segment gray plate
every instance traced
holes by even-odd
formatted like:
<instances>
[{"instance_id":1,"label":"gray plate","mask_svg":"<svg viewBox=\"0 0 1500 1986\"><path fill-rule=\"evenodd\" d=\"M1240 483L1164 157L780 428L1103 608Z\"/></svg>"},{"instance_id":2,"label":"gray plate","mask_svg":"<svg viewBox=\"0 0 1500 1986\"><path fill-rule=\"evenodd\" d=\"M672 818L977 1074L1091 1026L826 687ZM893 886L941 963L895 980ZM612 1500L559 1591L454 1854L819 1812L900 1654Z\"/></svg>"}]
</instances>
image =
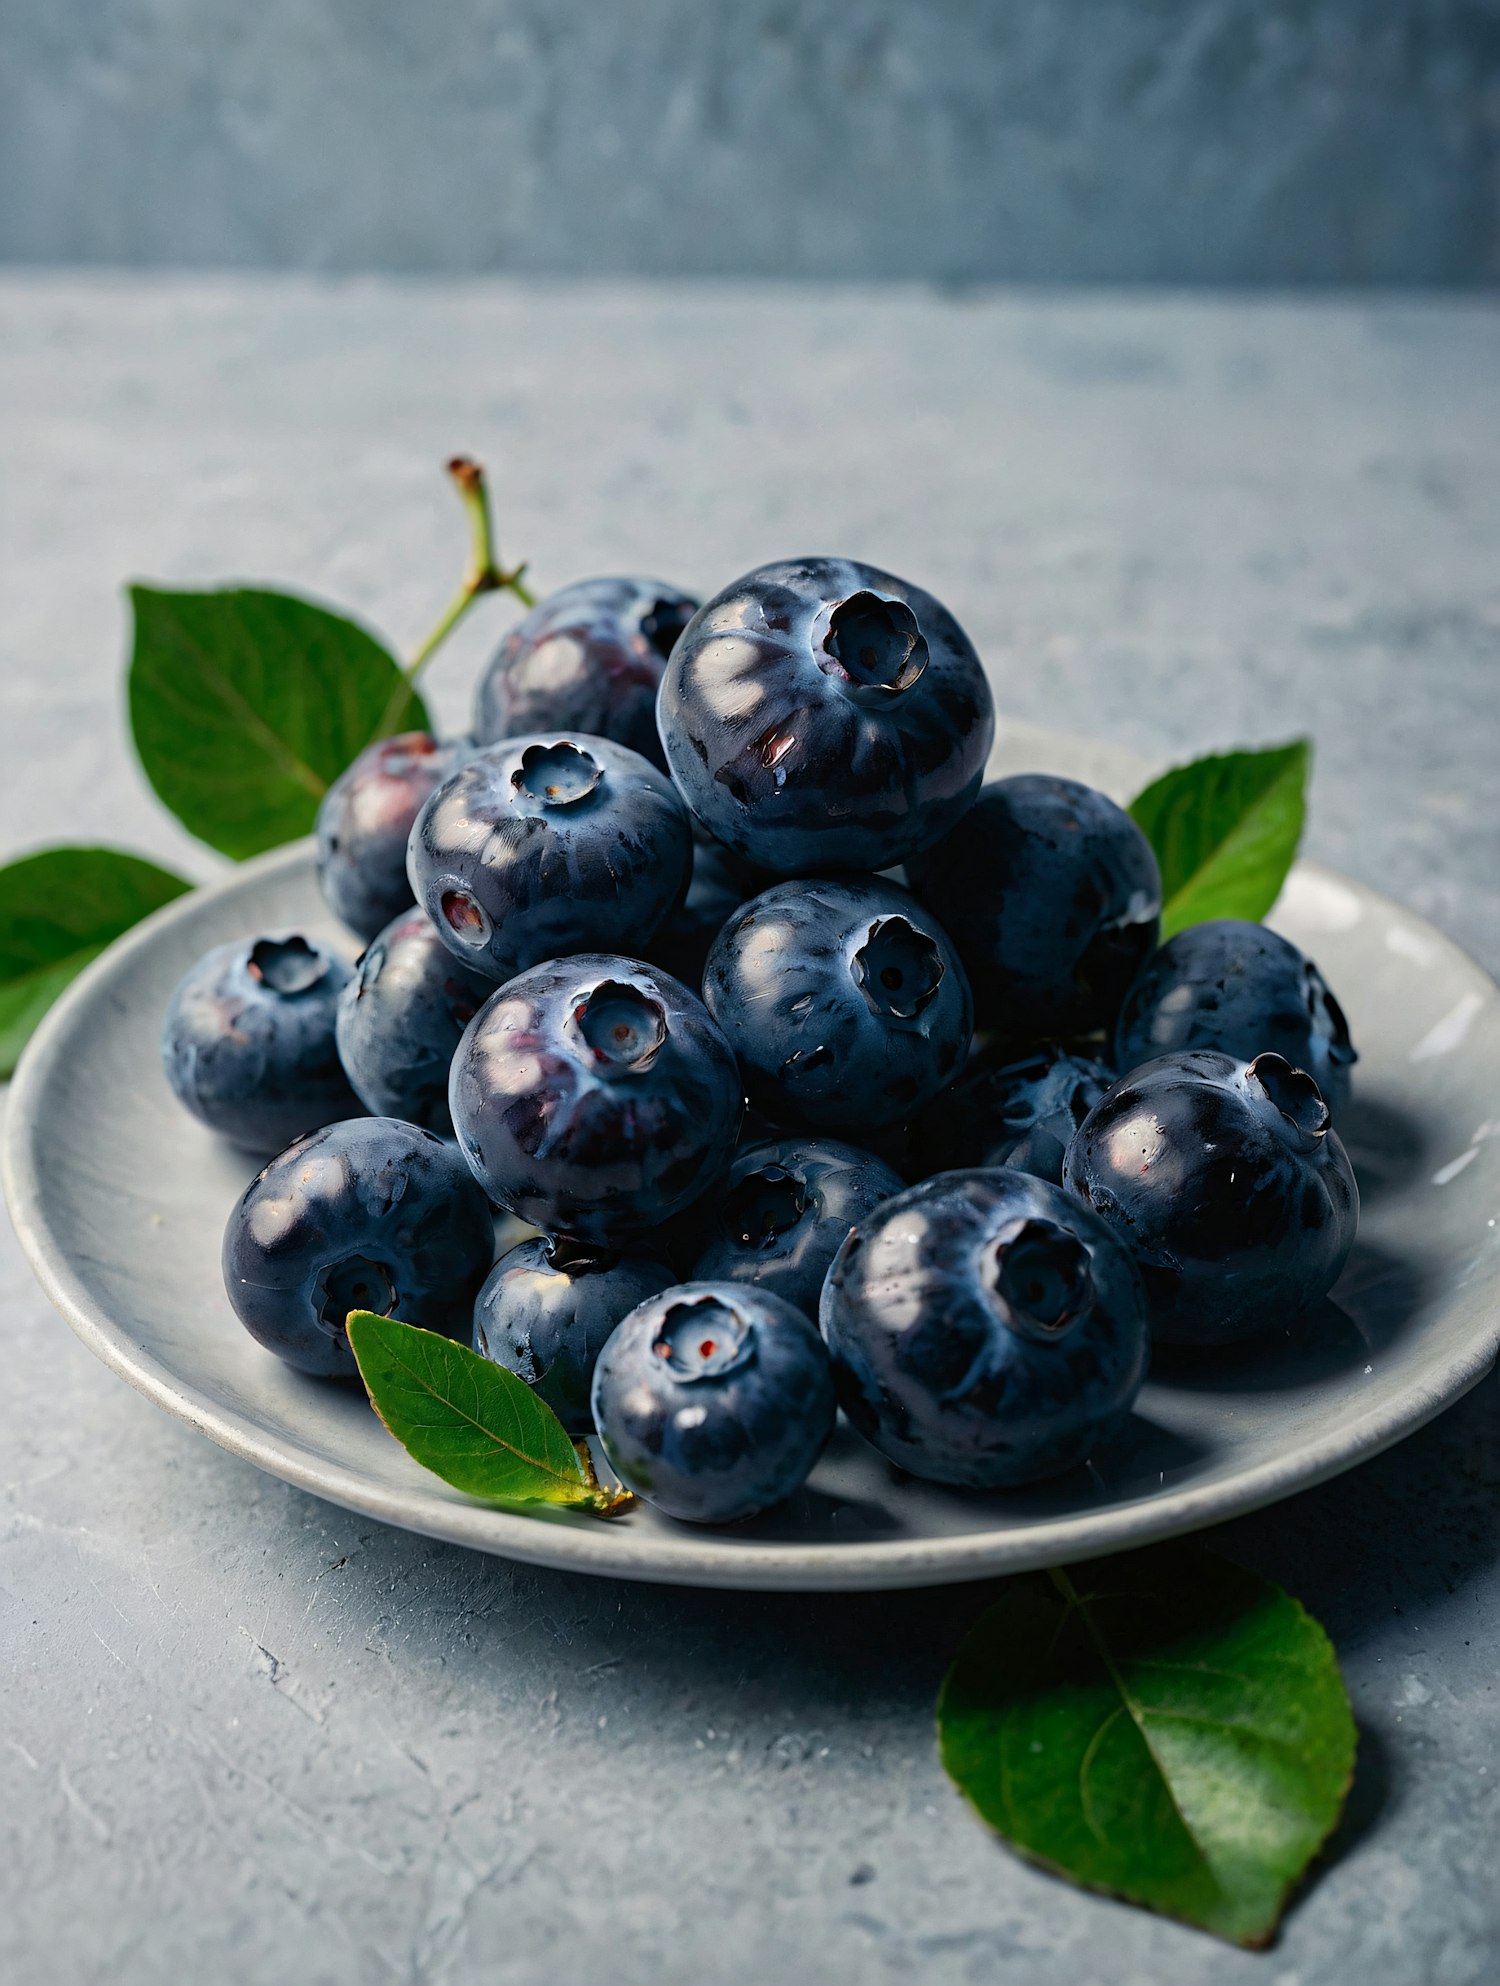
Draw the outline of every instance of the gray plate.
<instances>
[{"instance_id":1,"label":"gray plate","mask_svg":"<svg viewBox=\"0 0 1500 1986\"><path fill-rule=\"evenodd\" d=\"M243 865L223 884L171 904L99 958L50 1014L26 1054L10 1098L4 1155L6 1191L17 1230L47 1294L94 1352L157 1403L267 1471L330 1500L400 1526L525 1561L683 1584L772 1588L881 1588L953 1581L1103 1553L1190 1531L1286 1496L1356 1464L1420 1426L1484 1376L1500 1347L1500 995L1482 971L1430 926L1367 889L1307 864L1294 872L1272 921L1317 957L1348 1009L1362 1059L1344 1130L1358 1167L1365 1204L1360 1242L1335 1298L1301 1326L1193 1372L1152 1379L1126 1438L1082 1472L1028 1493L959 1495L899 1477L842 1425L805 1491L777 1513L727 1531L697 1531L642 1509L619 1521L494 1511L468 1501L419 1468L379 1426L356 1390L301 1379L250 1342L227 1307L217 1267L221 1227L253 1167L189 1121L164 1087L156 1047L160 1016L177 977L213 943L286 925L335 938L314 886L310 845L300 844ZM996 767L1068 770L1120 791L1133 786L1137 770L1115 753L1010 727Z\"/></svg>"}]
</instances>

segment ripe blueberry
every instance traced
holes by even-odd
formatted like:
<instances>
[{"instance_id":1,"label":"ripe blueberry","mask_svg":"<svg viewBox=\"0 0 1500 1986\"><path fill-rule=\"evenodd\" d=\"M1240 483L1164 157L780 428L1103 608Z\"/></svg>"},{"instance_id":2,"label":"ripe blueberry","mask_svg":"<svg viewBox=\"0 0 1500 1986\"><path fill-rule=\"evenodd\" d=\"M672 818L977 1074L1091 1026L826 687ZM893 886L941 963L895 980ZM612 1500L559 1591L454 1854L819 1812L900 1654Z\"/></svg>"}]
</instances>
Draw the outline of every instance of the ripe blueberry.
<instances>
[{"instance_id":1,"label":"ripe blueberry","mask_svg":"<svg viewBox=\"0 0 1500 1986\"><path fill-rule=\"evenodd\" d=\"M427 800L412 829L408 860L413 889L450 950L473 969L501 982L541 960L578 952L644 944L687 887L693 853L689 817L667 779L637 754L598 736L549 734L505 740L473 755Z\"/></svg>"},{"instance_id":2,"label":"ripe blueberry","mask_svg":"<svg viewBox=\"0 0 1500 1986\"><path fill-rule=\"evenodd\" d=\"M960 819L978 792L994 729L992 698L979 658L957 622L933 596L882 571L844 559L810 558L763 566L732 584L699 611L674 649L662 678L657 719L670 770L688 804L713 834L763 869L783 876L887 868L933 843Z\"/></svg>"},{"instance_id":3,"label":"ripe blueberry","mask_svg":"<svg viewBox=\"0 0 1500 1986\"><path fill-rule=\"evenodd\" d=\"M1343 1012L1315 964L1285 937L1257 923L1222 918L1197 924L1178 932L1148 959L1127 994L1118 1019L1115 1044L1118 1067L1125 1072L1152 1058L1192 1048L1213 1048L1244 1062L1269 1049L1309 1073L1335 1115L1348 1100L1351 1067L1357 1058Z\"/></svg>"},{"instance_id":4,"label":"ripe blueberry","mask_svg":"<svg viewBox=\"0 0 1500 1986\"><path fill-rule=\"evenodd\" d=\"M816 1330L803 1313L767 1291L731 1282L692 1282L653 1296L629 1314L608 1340L596 1364L592 1392L593 1415L606 1453L620 1480L666 1514L693 1522L724 1523L747 1517L791 1495L805 1480L832 1430L836 1408L828 1357Z\"/></svg>"},{"instance_id":5,"label":"ripe blueberry","mask_svg":"<svg viewBox=\"0 0 1500 1986\"><path fill-rule=\"evenodd\" d=\"M936 1093L961 1065L973 1030L968 982L949 940L930 913L906 892L877 878L784 882L756 897L729 920L712 947L704 974L704 1000L741 1058L752 1101L774 1120L851 1133L898 1123Z\"/></svg>"},{"instance_id":6,"label":"ripe blueberry","mask_svg":"<svg viewBox=\"0 0 1500 1986\"><path fill-rule=\"evenodd\" d=\"M353 1377L357 1368L345 1332L349 1312L367 1310L450 1336L468 1336L473 1301L491 1260L494 1224L488 1204L452 1144L423 1129L388 1118L372 1117L331 1124L296 1141L258 1173L228 1219L221 1260L227 1294L242 1323L260 1344L303 1372L326 1377Z\"/></svg>"},{"instance_id":7,"label":"ripe blueberry","mask_svg":"<svg viewBox=\"0 0 1500 1986\"><path fill-rule=\"evenodd\" d=\"M849 1236L829 1272L821 1307L821 1326L832 1357L840 1403L858 1431L899 1467L930 1480L978 1488L1005 1488L1057 1474L1079 1463L1126 1419L1147 1369L1148 1335L1144 1295L1129 1254L1105 1225L1053 1185L1012 1169L956 1171L936 1176L887 1201Z\"/></svg>"},{"instance_id":8,"label":"ripe blueberry","mask_svg":"<svg viewBox=\"0 0 1500 1986\"><path fill-rule=\"evenodd\" d=\"M1135 822L1104 795L1078 781L1037 774L1002 779L984 788L972 809L943 840L907 865L911 886L947 928L970 977L978 1025L1019 1045L1111 1027L1132 977L1157 942L1162 898L1159 867L1150 844Z\"/></svg>"},{"instance_id":9,"label":"ripe blueberry","mask_svg":"<svg viewBox=\"0 0 1500 1986\"><path fill-rule=\"evenodd\" d=\"M468 1029L451 1066L450 1105L459 1145L492 1200L545 1231L603 1244L644 1232L671 1219L709 1187L729 1162L743 1105L733 1053L698 998L660 969L618 956L582 955L547 962L519 975L496 993Z\"/></svg>"},{"instance_id":10,"label":"ripe blueberry","mask_svg":"<svg viewBox=\"0 0 1500 1986\"><path fill-rule=\"evenodd\" d=\"M166 1077L178 1100L199 1120L243 1148L258 1153L274 1152L303 1132L357 1113L361 1106L340 1064L335 1037L337 1003L350 969L331 952L294 933L217 946L195 964L174 990L164 1021L160 1045Z\"/></svg>"},{"instance_id":11,"label":"ripe blueberry","mask_svg":"<svg viewBox=\"0 0 1500 1986\"><path fill-rule=\"evenodd\" d=\"M666 659L698 603L669 585L642 578L599 578L576 582L547 597L507 633L478 685L474 734L484 744L553 727L608 738L635 751L664 769L665 762L655 723L656 694Z\"/></svg>"},{"instance_id":12,"label":"ripe blueberry","mask_svg":"<svg viewBox=\"0 0 1500 1986\"><path fill-rule=\"evenodd\" d=\"M1136 1259L1150 1299L1154 1337L1160 1342L1217 1345L1276 1328L1328 1294L1344 1265L1356 1236L1359 1197L1350 1163L1313 1078L1270 1051L1245 1064L1215 1050L1194 1049L1148 1061L1123 1078L1091 1112L1069 1145L1064 1168L1065 1189L1109 1225Z\"/></svg>"},{"instance_id":13,"label":"ripe blueberry","mask_svg":"<svg viewBox=\"0 0 1500 1986\"><path fill-rule=\"evenodd\" d=\"M464 1030L494 989L492 982L457 962L423 911L413 906L390 923L366 948L338 999L336 1029L339 1058L360 1100L375 1114L397 1117L449 1137L453 1133L447 1100L450 1064Z\"/></svg>"},{"instance_id":14,"label":"ripe blueberry","mask_svg":"<svg viewBox=\"0 0 1500 1986\"><path fill-rule=\"evenodd\" d=\"M320 804L316 820L317 872L321 891L334 914L367 941L414 901L405 863L410 829L424 801L474 747L468 738L442 743L420 730L380 740L367 747L331 785Z\"/></svg>"}]
</instances>

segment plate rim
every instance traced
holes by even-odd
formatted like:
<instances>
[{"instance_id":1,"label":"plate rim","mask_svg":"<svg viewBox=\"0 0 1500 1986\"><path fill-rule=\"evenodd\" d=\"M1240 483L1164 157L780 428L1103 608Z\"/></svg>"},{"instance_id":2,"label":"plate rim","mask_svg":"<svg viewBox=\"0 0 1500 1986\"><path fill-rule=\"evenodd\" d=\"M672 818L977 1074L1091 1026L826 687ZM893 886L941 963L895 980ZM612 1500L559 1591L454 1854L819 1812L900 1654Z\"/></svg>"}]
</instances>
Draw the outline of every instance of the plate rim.
<instances>
[{"instance_id":1,"label":"plate rim","mask_svg":"<svg viewBox=\"0 0 1500 1986\"><path fill-rule=\"evenodd\" d=\"M362 1515L435 1539L550 1568L671 1585L752 1590L875 1590L957 1583L1105 1555L1180 1536L1267 1506L1355 1467L1415 1432L1478 1383L1500 1358L1500 1305L1465 1348L1450 1355L1436 1377L1394 1403L1372 1408L1296 1453L1249 1467L1219 1483L1149 1494L1106 1509L1047 1519L1018 1531L960 1532L947 1537L807 1544L746 1540L727 1545L710 1532L637 1536L598 1519L512 1511L438 1495L419 1482L400 1492L373 1482L346 1464L321 1460L249 1423L167 1370L95 1301L73 1269L47 1211L33 1152L41 1135L36 1107L75 1023L122 965L199 907L205 894L225 894L308 864L314 845L309 837L257 856L155 911L92 961L49 1010L23 1052L10 1086L0 1151L0 1179L18 1241L44 1293L91 1352L155 1405L279 1480ZM1494 998L1500 990L1485 968L1436 926L1368 886L1316 863L1299 862L1295 869L1398 912L1462 961Z\"/></svg>"}]
</instances>

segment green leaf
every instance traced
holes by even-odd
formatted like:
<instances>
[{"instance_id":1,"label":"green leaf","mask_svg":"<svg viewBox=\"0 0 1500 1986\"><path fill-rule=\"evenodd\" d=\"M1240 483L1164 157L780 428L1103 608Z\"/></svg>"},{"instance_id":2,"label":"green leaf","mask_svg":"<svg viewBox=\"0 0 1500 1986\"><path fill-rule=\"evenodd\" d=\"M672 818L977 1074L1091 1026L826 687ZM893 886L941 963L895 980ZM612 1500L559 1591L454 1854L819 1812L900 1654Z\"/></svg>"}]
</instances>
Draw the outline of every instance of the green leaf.
<instances>
[{"instance_id":1,"label":"green leaf","mask_svg":"<svg viewBox=\"0 0 1500 1986\"><path fill-rule=\"evenodd\" d=\"M1252 1947L1270 1942L1290 1890L1336 1822L1351 1780L1357 1735L1333 1651L1321 1627L1282 1589L1208 1551L1172 1547L1012 1581L967 1636L942 1687L937 1711L943 1765L985 1820L1024 1856L1085 1887L1107 1892Z\"/></svg>"},{"instance_id":2,"label":"green leaf","mask_svg":"<svg viewBox=\"0 0 1500 1986\"><path fill-rule=\"evenodd\" d=\"M1303 828L1311 746L1305 739L1279 747L1205 757L1166 773L1138 795L1128 810L1152 843L1161 869L1164 889L1162 939L1187 926L1213 918L1261 919L1272 906L1296 855Z\"/></svg>"},{"instance_id":3,"label":"green leaf","mask_svg":"<svg viewBox=\"0 0 1500 1986\"><path fill-rule=\"evenodd\" d=\"M321 795L360 750L377 736L428 726L421 699L404 685L397 662L366 630L337 614L300 598L263 590L172 592L132 586L134 638L128 685L131 728L141 765L160 799L193 834L227 855L240 859L311 832Z\"/></svg>"},{"instance_id":4,"label":"green leaf","mask_svg":"<svg viewBox=\"0 0 1500 1986\"><path fill-rule=\"evenodd\" d=\"M49 1007L73 978L112 941L151 912L193 887L189 882L148 861L107 847L64 846L40 851L0 868L0 1078L10 1077L23 1046Z\"/></svg>"},{"instance_id":5,"label":"green leaf","mask_svg":"<svg viewBox=\"0 0 1500 1986\"><path fill-rule=\"evenodd\" d=\"M487 1502L506 1504L546 1503L572 1506L611 1516L634 1502L629 1492L608 1490L599 1484L586 1443L572 1440L551 1408L518 1377L455 1341L373 1313L355 1311L346 1321L349 1341L374 1408L386 1427L417 1461L456 1488Z\"/></svg>"}]
</instances>

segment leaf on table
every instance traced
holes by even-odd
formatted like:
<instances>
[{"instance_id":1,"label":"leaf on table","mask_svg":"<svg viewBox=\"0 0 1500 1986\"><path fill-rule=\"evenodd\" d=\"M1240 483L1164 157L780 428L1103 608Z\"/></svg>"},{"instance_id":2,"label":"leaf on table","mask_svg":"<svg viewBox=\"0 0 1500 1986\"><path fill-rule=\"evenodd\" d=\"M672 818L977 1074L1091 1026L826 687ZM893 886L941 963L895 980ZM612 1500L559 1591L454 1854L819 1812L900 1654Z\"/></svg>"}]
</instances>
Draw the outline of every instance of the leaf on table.
<instances>
[{"instance_id":1,"label":"leaf on table","mask_svg":"<svg viewBox=\"0 0 1500 1986\"><path fill-rule=\"evenodd\" d=\"M586 1443L570 1437L551 1408L518 1377L451 1339L370 1312L354 1312L347 1323L349 1341L374 1408L386 1427L417 1461L457 1489L479 1499L500 1504L549 1503L613 1515L634 1503L632 1494L600 1485Z\"/></svg>"},{"instance_id":2,"label":"leaf on table","mask_svg":"<svg viewBox=\"0 0 1500 1986\"><path fill-rule=\"evenodd\" d=\"M25 856L0 869L0 1078L10 1077L23 1047L49 1007L72 979L116 938L154 910L192 888L190 882L141 858L107 847L61 846Z\"/></svg>"},{"instance_id":3,"label":"leaf on table","mask_svg":"<svg viewBox=\"0 0 1500 1986\"><path fill-rule=\"evenodd\" d=\"M1295 858L1305 819L1305 791L1312 750L1307 740L1297 740L1280 747L1205 757L1167 772L1137 797L1128 810L1153 845L1163 877L1162 939L1190 925L1214 918L1260 919L1271 908Z\"/></svg>"},{"instance_id":4,"label":"leaf on table","mask_svg":"<svg viewBox=\"0 0 1500 1986\"><path fill-rule=\"evenodd\" d=\"M1357 1735L1333 1650L1323 1629L1282 1589L1206 1550L1170 1547L1010 1581L962 1643L938 1700L939 1739L944 1767L988 1823L1021 1854L1080 1885L1117 1896L1252 1947L1270 1942L1290 1891L1338 1820L1352 1775Z\"/></svg>"},{"instance_id":5,"label":"leaf on table","mask_svg":"<svg viewBox=\"0 0 1500 1986\"><path fill-rule=\"evenodd\" d=\"M130 588L135 630L128 685L130 722L140 763L158 796L190 832L228 856L241 859L311 832L322 793L376 735L428 727L426 707L403 683L395 658L361 626L323 607L293 596L254 588L172 593L138 585Z\"/></svg>"}]
</instances>

